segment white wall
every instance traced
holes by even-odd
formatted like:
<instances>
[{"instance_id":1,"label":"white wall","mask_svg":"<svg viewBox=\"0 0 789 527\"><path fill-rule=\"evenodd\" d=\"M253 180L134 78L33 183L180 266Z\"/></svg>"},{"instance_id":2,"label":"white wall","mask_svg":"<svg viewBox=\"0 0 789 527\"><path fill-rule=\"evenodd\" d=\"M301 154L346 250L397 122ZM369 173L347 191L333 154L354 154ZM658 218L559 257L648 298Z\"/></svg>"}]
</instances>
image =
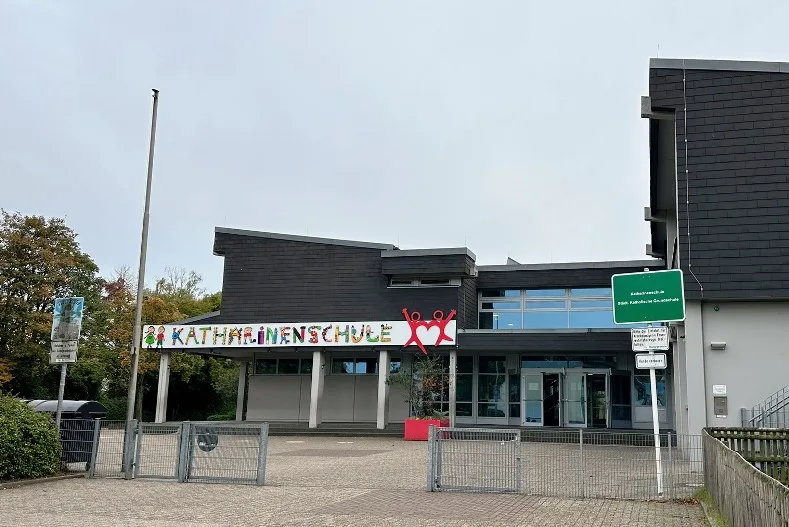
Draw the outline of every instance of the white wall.
<instances>
[{"instance_id":1,"label":"white wall","mask_svg":"<svg viewBox=\"0 0 789 527\"><path fill-rule=\"evenodd\" d=\"M709 302L702 306L707 424L711 426L741 426L740 407L749 409L780 389L789 384L789 350L787 345L789 334L789 302L755 302L719 303ZM727 385L728 416L724 418L716 417L713 408L712 385ZM726 350L713 352L710 347L710 342L726 342Z\"/></svg>"}]
</instances>

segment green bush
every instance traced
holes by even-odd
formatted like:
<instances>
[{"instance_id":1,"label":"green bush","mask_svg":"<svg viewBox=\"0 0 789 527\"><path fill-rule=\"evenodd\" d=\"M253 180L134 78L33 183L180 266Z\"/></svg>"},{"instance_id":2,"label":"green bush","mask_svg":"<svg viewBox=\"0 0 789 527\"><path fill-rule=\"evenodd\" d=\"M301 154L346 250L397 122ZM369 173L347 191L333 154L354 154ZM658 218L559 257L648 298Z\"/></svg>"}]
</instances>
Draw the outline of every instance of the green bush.
<instances>
[{"instance_id":1,"label":"green bush","mask_svg":"<svg viewBox=\"0 0 789 527\"><path fill-rule=\"evenodd\" d=\"M237 418L235 412L232 413L218 414L211 415L207 417L207 421L233 421Z\"/></svg>"},{"instance_id":2,"label":"green bush","mask_svg":"<svg viewBox=\"0 0 789 527\"><path fill-rule=\"evenodd\" d=\"M60 465L61 445L54 422L50 414L36 412L26 404L8 396L0 395L0 480L43 477L58 472Z\"/></svg>"},{"instance_id":3,"label":"green bush","mask_svg":"<svg viewBox=\"0 0 789 527\"><path fill-rule=\"evenodd\" d=\"M108 421L125 421L127 413L127 403L128 399L125 397L103 397L98 400L102 404L107 408L107 415L105 419Z\"/></svg>"}]
</instances>

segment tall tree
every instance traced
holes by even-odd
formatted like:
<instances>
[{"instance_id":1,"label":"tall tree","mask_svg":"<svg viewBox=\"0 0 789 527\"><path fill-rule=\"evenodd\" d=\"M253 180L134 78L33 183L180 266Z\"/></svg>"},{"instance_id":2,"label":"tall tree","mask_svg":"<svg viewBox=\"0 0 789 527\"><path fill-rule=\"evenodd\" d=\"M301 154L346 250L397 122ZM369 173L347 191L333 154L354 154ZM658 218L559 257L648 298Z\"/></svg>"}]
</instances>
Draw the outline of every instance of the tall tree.
<instances>
[{"instance_id":1,"label":"tall tree","mask_svg":"<svg viewBox=\"0 0 789 527\"><path fill-rule=\"evenodd\" d=\"M51 392L48 379L53 376L53 369L48 365L49 338L55 297L81 296L85 298L85 329L88 334L93 323L93 312L100 307L101 281L97 275L98 268L89 256L81 251L75 234L62 219L27 216L0 211L0 360L7 364L5 374L13 376L7 386L11 391L30 396L43 396Z\"/></svg>"}]
</instances>

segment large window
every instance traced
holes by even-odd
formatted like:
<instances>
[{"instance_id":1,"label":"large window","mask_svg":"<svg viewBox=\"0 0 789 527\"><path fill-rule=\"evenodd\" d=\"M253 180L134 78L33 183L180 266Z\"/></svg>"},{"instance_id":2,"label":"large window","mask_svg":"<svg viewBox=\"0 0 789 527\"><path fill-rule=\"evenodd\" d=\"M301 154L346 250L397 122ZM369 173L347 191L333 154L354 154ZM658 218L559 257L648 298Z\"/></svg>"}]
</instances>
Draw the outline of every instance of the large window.
<instances>
[{"instance_id":1,"label":"large window","mask_svg":"<svg viewBox=\"0 0 789 527\"><path fill-rule=\"evenodd\" d=\"M472 412L473 398L472 394L473 378L473 356L457 356L456 383L456 416L465 417L472 417Z\"/></svg>"},{"instance_id":2,"label":"large window","mask_svg":"<svg viewBox=\"0 0 789 527\"><path fill-rule=\"evenodd\" d=\"M506 358L502 356L479 356L478 361L479 368L478 383L478 417L506 417L507 406L509 399L506 390Z\"/></svg>"},{"instance_id":3,"label":"large window","mask_svg":"<svg viewBox=\"0 0 789 527\"><path fill-rule=\"evenodd\" d=\"M364 375L378 374L378 358L333 358L331 365L331 374L336 375L343 375L347 374ZM401 364L401 359L392 358L390 362L390 373L395 373L400 370Z\"/></svg>"},{"instance_id":4,"label":"large window","mask_svg":"<svg viewBox=\"0 0 789 527\"><path fill-rule=\"evenodd\" d=\"M254 367L254 375L309 375L312 371L312 358L307 359L291 358L286 359L282 358L278 359L274 358L260 358L255 360Z\"/></svg>"},{"instance_id":5,"label":"large window","mask_svg":"<svg viewBox=\"0 0 789 527\"><path fill-rule=\"evenodd\" d=\"M635 404L639 406L651 406L652 402L651 393L651 383L649 373L644 374L642 370L638 370L638 373L633 377L634 381L636 400ZM656 370L656 383L657 405L660 408L666 408L666 379L665 370Z\"/></svg>"},{"instance_id":6,"label":"large window","mask_svg":"<svg viewBox=\"0 0 789 527\"><path fill-rule=\"evenodd\" d=\"M611 288L578 288L574 289L512 290L484 290L480 291L479 310L479 329L511 330L526 329L573 329L635 327L642 325L616 325L613 320L612 293Z\"/></svg>"}]
</instances>

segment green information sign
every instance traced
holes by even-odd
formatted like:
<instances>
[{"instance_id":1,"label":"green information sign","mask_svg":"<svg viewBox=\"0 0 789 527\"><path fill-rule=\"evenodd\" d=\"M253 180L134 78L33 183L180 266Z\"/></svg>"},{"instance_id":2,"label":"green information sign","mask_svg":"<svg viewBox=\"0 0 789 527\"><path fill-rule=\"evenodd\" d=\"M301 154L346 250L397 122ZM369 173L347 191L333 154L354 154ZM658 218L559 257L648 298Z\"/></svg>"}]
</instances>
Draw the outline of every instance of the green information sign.
<instances>
[{"instance_id":1,"label":"green information sign","mask_svg":"<svg viewBox=\"0 0 789 527\"><path fill-rule=\"evenodd\" d=\"M681 321L685 320L685 308L683 275L680 269L652 271L613 275L612 279L614 323L618 324L651 323Z\"/></svg>"}]
</instances>

